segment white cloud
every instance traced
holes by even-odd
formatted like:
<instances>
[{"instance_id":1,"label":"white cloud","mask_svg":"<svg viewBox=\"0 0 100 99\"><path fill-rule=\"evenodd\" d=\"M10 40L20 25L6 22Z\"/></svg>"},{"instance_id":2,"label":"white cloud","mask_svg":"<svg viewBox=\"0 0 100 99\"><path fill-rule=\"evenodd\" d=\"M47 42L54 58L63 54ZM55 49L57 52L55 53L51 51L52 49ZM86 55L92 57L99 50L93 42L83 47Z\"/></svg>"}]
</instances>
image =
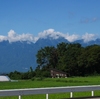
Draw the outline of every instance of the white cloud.
<instances>
[{"instance_id":1,"label":"white cloud","mask_svg":"<svg viewBox=\"0 0 100 99\"><path fill-rule=\"evenodd\" d=\"M83 38L84 42L88 42L92 40L95 40L96 35L95 34L91 34L87 33L86 34L82 36L82 40Z\"/></svg>"},{"instance_id":2,"label":"white cloud","mask_svg":"<svg viewBox=\"0 0 100 99\"><path fill-rule=\"evenodd\" d=\"M75 34L69 35L69 33L65 34L54 30L55 29L47 29L49 30L44 30L44 31L39 33L38 37L40 38L44 38L51 37L55 39L58 39L59 37L63 37L69 41L70 42L74 42L76 40L82 39L85 41L83 42L88 42L92 40L95 40L97 35L93 34L85 33L85 35L82 35L82 37L78 35Z\"/></svg>"},{"instance_id":3,"label":"white cloud","mask_svg":"<svg viewBox=\"0 0 100 99\"><path fill-rule=\"evenodd\" d=\"M52 37L54 39L58 39L59 37L63 37L69 41L72 42L78 39L79 37L79 36L74 34L72 35L67 34L69 33L65 34L60 32L57 32L53 29L47 29L49 30L44 30L44 31L39 33L39 38L43 38Z\"/></svg>"},{"instance_id":4,"label":"white cloud","mask_svg":"<svg viewBox=\"0 0 100 99\"><path fill-rule=\"evenodd\" d=\"M49 30L44 30L44 31L39 33L38 37L41 38L45 38L50 37L54 39L58 39L59 37L63 37L64 34L60 32L57 32L53 29L47 29Z\"/></svg>"},{"instance_id":5,"label":"white cloud","mask_svg":"<svg viewBox=\"0 0 100 99\"><path fill-rule=\"evenodd\" d=\"M7 37L5 36L0 35L0 42L5 41L3 40L7 40Z\"/></svg>"},{"instance_id":6,"label":"white cloud","mask_svg":"<svg viewBox=\"0 0 100 99\"><path fill-rule=\"evenodd\" d=\"M74 35L76 34L71 35L67 34L66 36L65 34L65 38L70 42L72 42L79 39L79 35Z\"/></svg>"},{"instance_id":7,"label":"white cloud","mask_svg":"<svg viewBox=\"0 0 100 99\"><path fill-rule=\"evenodd\" d=\"M37 41L38 39L38 37L34 37L33 35L28 33L29 34L24 34L24 33L20 35L19 34L15 34L17 33L13 30L11 30L8 32L8 36L4 36L0 35L0 41L7 40L11 43L11 42L22 41L33 42L33 43Z\"/></svg>"},{"instance_id":8,"label":"white cloud","mask_svg":"<svg viewBox=\"0 0 100 99\"><path fill-rule=\"evenodd\" d=\"M35 42L36 38L34 37L32 36L34 35L27 33L29 34L24 34L24 33L20 35L17 34L13 31L15 30L10 30L8 33L8 38L9 42L24 41L33 42Z\"/></svg>"},{"instance_id":9,"label":"white cloud","mask_svg":"<svg viewBox=\"0 0 100 99\"><path fill-rule=\"evenodd\" d=\"M95 39L96 35L87 33L81 37L80 36L75 34L69 35L69 33L65 33L67 34L59 32L54 30L55 29L47 29L49 30L44 30L44 31L39 33L38 36L39 37L34 37L33 35L29 33L25 34L26 33L21 34L17 34L14 30L11 30L9 31L7 36L0 35L0 42L5 41L3 40L8 40L11 44L11 42L22 41L20 42L25 41L29 42L27 43L33 42L34 43L40 38L44 38L44 39L48 37L50 37L54 39L59 39L57 38L62 37L66 39L70 42L74 42L76 40L82 39L85 41L83 42L88 42Z\"/></svg>"}]
</instances>

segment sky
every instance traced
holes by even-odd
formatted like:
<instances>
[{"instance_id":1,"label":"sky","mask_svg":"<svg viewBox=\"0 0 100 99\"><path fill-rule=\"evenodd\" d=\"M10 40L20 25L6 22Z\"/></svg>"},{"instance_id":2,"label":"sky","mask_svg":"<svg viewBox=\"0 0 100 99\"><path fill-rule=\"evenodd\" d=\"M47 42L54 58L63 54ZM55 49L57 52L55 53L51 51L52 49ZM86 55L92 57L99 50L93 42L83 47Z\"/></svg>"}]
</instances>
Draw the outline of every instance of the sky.
<instances>
[{"instance_id":1,"label":"sky","mask_svg":"<svg viewBox=\"0 0 100 99\"><path fill-rule=\"evenodd\" d=\"M28 39L29 41L33 40L35 42L38 38L39 37L43 37L48 34L52 36L53 37L54 35L56 39L57 38L57 34L61 35L70 41L73 41L82 38L86 40L87 41L100 37L100 31L99 27L100 23L100 0L0 0L0 41L10 39L8 40L15 41L20 40L24 40Z\"/></svg>"}]
</instances>

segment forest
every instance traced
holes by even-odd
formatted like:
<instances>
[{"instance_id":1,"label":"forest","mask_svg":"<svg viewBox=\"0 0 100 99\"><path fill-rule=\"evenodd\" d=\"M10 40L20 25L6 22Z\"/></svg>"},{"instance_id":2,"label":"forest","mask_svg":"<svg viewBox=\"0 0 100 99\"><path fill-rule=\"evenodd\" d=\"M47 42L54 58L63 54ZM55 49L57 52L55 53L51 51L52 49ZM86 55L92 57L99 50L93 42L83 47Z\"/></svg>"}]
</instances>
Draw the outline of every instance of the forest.
<instances>
[{"instance_id":1,"label":"forest","mask_svg":"<svg viewBox=\"0 0 100 99\"><path fill-rule=\"evenodd\" d=\"M56 47L52 46L47 46L38 50L37 54L36 55L37 59L37 63L38 65L34 71L31 66L29 72L21 73L17 71L11 72L8 74L11 78L26 79L32 79L34 77L50 77L50 69L53 68L66 72L68 76L84 76L95 75L99 75L100 73L100 45L92 45L85 47L83 47L78 43L71 44L62 42L63 43L59 43Z\"/></svg>"}]
</instances>

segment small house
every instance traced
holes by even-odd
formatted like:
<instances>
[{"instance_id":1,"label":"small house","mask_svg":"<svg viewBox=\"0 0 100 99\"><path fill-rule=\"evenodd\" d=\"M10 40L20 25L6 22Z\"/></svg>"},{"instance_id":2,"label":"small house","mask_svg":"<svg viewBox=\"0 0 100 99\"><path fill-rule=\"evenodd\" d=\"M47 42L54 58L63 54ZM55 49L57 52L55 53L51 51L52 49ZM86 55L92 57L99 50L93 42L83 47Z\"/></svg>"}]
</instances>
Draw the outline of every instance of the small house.
<instances>
[{"instance_id":1,"label":"small house","mask_svg":"<svg viewBox=\"0 0 100 99\"><path fill-rule=\"evenodd\" d=\"M57 78L55 77L60 78L67 78L67 76L66 72L61 71L56 69L51 69L50 72L52 78Z\"/></svg>"}]
</instances>

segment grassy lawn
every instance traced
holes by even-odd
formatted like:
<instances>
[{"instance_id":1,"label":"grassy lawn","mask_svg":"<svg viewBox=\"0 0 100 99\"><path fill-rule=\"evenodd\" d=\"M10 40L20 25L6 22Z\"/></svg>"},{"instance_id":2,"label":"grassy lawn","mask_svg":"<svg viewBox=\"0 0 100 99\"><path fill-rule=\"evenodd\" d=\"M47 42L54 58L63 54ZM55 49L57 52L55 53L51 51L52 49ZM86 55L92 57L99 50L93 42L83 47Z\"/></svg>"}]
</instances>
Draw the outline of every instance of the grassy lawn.
<instances>
[{"instance_id":1,"label":"grassy lawn","mask_svg":"<svg viewBox=\"0 0 100 99\"><path fill-rule=\"evenodd\" d=\"M33 81L31 80L20 80L17 82L0 82L0 90L5 89L14 89L29 88L33 88L48 87L54 87L69 86L76 86L91 85L99 85L100 83L100 76L95 76L97 77L93 76L95 77L91 76L93 77L80 77L64 78L47 78L40 80L42 79L34 79ZM70 93L59 93L55 94L49 94L49 99L57 99L64 98L68 98L70 97ZM29 95L27 96L22 96L22 99L45 99L45 95ZM91 94L91 92L75 92L74 94L74 98L75 97L90 96ZM0 97L0 99L18 99L18 96L13 96L15 97L9 96L11 97ZM99 96L97 95L100 95L100 91L96 91L95 94L95 95Z\"/></svg>"}]
</instances>

